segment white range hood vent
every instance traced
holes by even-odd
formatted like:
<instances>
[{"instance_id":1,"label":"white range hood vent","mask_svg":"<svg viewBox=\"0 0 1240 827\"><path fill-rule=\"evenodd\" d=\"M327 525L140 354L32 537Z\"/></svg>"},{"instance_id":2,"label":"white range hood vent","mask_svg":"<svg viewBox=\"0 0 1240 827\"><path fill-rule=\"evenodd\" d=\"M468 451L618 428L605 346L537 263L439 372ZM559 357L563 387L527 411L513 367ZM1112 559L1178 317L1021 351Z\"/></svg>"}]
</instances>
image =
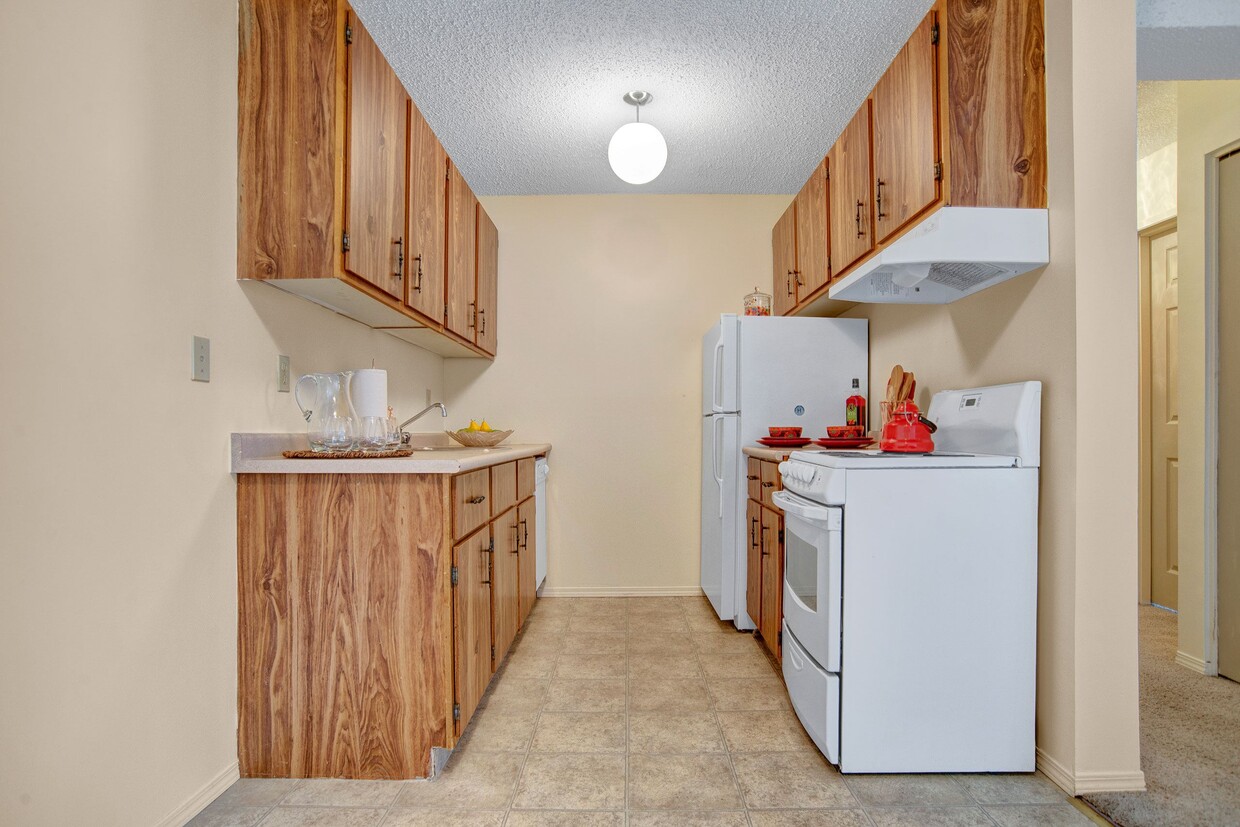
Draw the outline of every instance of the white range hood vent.
<instances>
[{"instance_id":1,"label":"white range hood vent","mask_svg":"<svg viewBox=\"0 0 1240 827\"><path fill-rule=\"evenodd\" d=\"M1049 218L1047 209L945 207L936 211L828 290L830 299L865 303L946 304L1049 263Z\"/></svg>"}]
</instances>

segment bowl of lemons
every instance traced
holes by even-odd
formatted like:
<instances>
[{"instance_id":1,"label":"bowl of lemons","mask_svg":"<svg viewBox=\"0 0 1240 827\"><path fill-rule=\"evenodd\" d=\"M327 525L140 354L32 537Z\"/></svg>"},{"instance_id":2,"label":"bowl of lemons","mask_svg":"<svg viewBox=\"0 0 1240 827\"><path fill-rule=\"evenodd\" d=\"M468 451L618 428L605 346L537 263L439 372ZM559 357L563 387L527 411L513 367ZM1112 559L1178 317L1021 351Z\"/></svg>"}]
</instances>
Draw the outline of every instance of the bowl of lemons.
<instances>
[{"instance_id":1,"label":"bowl of lemons","mask_svg":"<svg viewBox=\"0 0 1240 827\"><path fill-rule=\"evenodd\" d=\"M445 431L453 440L462 445L468 447L488 448L497 446L510 436L515 431L511 430L496 430L484 419L481 423L472 419L468 427L454 431Z\"/></svg>"}]
</instances>

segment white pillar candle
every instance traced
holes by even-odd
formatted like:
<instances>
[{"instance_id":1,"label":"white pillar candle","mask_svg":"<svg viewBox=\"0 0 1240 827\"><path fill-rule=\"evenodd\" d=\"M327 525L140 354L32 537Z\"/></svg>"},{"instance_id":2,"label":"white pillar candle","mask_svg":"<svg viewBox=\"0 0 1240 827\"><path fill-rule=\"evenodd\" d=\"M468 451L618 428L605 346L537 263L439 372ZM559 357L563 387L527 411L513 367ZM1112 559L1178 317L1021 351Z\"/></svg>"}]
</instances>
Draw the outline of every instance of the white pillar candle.
<instances>
[{"instance_id":1,"label":"white pillar candle","mask_svg":"<svg viewBox=\"0 0 1240 827\"><path fill-rule=\"evenodd\" d=\"M359 418L374 417L386 418L388 407L387 371L380 369L359 369L354 372L351 385L351 395L354 408Z\"/></svg>"}]
</instances>

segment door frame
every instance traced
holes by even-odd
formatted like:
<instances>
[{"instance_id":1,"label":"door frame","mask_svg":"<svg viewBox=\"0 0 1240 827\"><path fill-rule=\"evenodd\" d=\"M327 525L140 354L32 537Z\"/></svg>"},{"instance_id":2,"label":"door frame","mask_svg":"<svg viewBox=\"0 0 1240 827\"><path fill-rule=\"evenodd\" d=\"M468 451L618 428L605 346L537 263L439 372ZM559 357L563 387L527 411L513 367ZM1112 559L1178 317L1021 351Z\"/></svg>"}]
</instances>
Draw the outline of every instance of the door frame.
<instances>
[{"instance_id":1,"label":"door frame","mask_svg":"<svg viewBox=\"0 0 1240 827\"><path fill-rule=\"evenodd\" d=\"M1219 450L1218 404L1220 359L1218 333L1219 323L1219 166L1222 160L1240 150L1240 138L1205 155L1205 247L1204 288L1205 310L1205 453L1204 542L1203 639L1204 675L1218 676L1218 472Z\"/></svg>"},{"instance_id":2,"label":"door frame","mask_svg":"<svg viewBox=\"0 0 1240 827\"><path fill-rule=\"evenodd\" d=\"M1152 459L1152 432L1150 427L1152 383L1151 329L1150 316L1152 299L1150 286L1151 256L1151 239L1177 229L1177 216L1173 216L1138 230L1140 314L1139 332L1140 342L1139 365L1139 491L1138 512L1140 516L1138 529L1138 601L1142 606L1152 603L1152 539L1151 535L1152 503L1150 466Z\"/></svg>"}]
</instances>

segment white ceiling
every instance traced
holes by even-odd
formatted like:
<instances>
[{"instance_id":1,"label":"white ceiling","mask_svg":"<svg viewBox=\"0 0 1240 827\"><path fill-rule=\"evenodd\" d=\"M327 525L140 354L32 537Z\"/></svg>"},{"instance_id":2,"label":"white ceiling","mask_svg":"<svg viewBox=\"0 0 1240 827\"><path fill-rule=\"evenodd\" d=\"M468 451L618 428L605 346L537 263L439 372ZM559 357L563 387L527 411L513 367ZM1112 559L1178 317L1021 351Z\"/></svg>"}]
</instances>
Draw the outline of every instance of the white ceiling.
<instances>
[{"instance_id":1,"label":"white ceiling","mask_svg":"<svg viewBox=\"0 0 1240 827\"><path fill-rule=\"evenodd\" d=\"M801 186L930 5L932 0L465 0L353 0L354 7L472 186L480 195L588 193L792 193ZM1149 80L1240 77L1240 0L1137 0L1138 75ZM642 187L625 184L610 171L606 146L615 129L633 119L633 109L620 99L630 89L645 89L655 96L641 116L661 129L670 148L662 176Z\"/></svg>"},{"instance_id":2,"label":"white ceiling","mask_svg":"<svg viewBox=\"0 0 1240 827\"><path fill-rule=\"evenodd\" d=\"M1177 140L1178 120L1178 82L1170 81L1143 81L1138 83L1138 111L1137 115L1138 131L1138 158L1144 158Z\"/></svg>"}]
</instances>

